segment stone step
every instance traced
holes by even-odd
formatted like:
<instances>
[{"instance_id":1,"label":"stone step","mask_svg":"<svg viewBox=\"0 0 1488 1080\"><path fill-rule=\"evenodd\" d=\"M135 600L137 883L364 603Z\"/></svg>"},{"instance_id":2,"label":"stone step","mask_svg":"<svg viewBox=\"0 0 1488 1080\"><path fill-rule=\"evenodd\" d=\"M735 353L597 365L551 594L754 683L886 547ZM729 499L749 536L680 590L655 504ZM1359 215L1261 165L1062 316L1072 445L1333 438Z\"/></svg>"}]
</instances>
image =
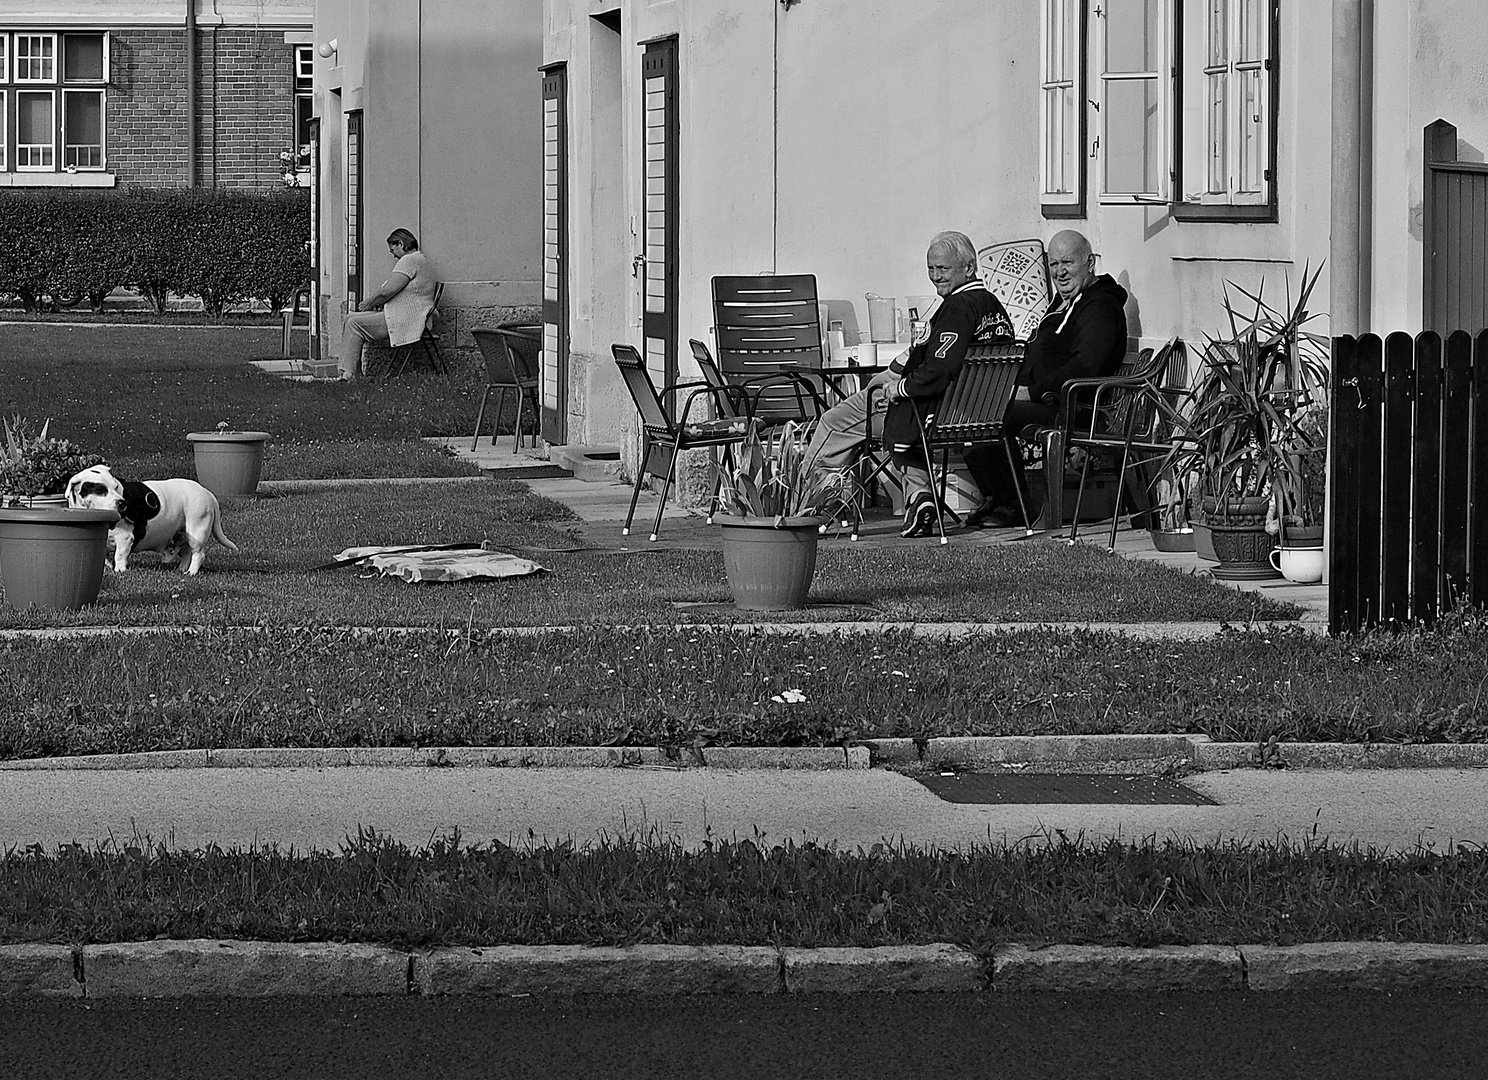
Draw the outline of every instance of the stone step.
<instances>
[{"instance_id":1,"label":"stone step","mask_svg":"<svg viewBox=\"0 0 1488 1080\"><path fill-rule=\"evenodd\" d=\"M612 482L620 476L620 447L611 445L572 445L548 446L549 461L571 472L575 478L588 482Z\"/></svg>"}]
</instances>

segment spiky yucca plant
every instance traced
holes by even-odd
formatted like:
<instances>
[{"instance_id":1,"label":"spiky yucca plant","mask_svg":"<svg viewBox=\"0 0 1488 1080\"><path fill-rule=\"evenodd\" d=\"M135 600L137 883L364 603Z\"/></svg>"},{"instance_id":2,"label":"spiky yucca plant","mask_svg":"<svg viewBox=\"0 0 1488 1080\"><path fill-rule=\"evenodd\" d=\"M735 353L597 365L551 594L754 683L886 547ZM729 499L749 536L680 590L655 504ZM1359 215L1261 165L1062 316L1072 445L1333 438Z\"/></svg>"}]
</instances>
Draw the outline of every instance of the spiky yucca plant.
<instances>
[{"instance_id":1,"label":"spiky yucca plant","mask_svg":"<svg viewBox=\"0 0 1488 1080\"><path fill-rule=\"evenodd\" d=\"M1235 499L1270 496L1289 512L1306 498L1298 449L1310 443L1299 423L1303 414L1327 397L1327 338L1304 329L1317 315L1306 308L1322 269L1314 271L1304 268L1300 286L1294 296L1288 281L1285 305L1277 309L1264 298L1264 284L1253 293L1227 281L1224 299L1229 334L1209 337L1182 410L1186 435L1169 454L1163 466L1173 474L1198 473L1201 494L1217 499L1221 516ZM1242 315L1231 290L1254 308Z\"/></svg>"},{"instance_id":2,"label":"spiky yucca plant","mask_svg":"<svg viewBox=\"0 0 1488 1080\"><path fill-rule=\"evenodd\" d=\"M0 499L11 497L27 497L62 494L67 481L77 472L106 460L100 455L87 453L68 440L48 437L49 421L43 423L39 432L33 435L28 422L19 416L3 421L3 439L0 443Z\"/></svg>"},{"instance_id":3,"label":"spiky yucca plant","mask_svg":"<svg viewBox=\"0 0 1488 1080\"><path fill-rule=\"evenodd\" d=\"M782 526L787 518L857 515L857 483L849 474L815 469L809 449L809 428L791 421L765 432L752 421L745 440L735 449L734 466L723 470L720 492L722 511L738 516L773 517L777 526Z\"/></svg>"}]
</instances>

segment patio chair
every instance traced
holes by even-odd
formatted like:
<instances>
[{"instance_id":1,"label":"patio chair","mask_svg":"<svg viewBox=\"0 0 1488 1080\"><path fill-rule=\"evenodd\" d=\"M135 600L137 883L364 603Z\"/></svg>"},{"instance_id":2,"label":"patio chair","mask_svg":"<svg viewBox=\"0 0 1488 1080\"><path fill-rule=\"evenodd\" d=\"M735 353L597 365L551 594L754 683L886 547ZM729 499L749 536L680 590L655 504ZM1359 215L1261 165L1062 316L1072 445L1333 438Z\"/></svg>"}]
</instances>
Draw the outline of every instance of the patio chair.
<instances>
[{"instance_id":1,"label":"patio chair","mask_svg":"<svg viewBox=\"0 0 1488 1080\"><path fill-rule=\"evenodd\" d=\"M292 355L291 339L293 330L298 327L303 327L308 330L310 321L310 311L311 289L308 284L295 289L290 305L280 308L282 324L281 349L281 359L290 359Z\"/></svg>"},{"instance_id":2,"label":"patio chair","mask_svg":"<svg viewBox=\"0 0 1488 1080\"><path fill-rule=\"evenodd\" d=\"M978 271L983 283L1002 303L1012 321L1016 340L1026 342L1032 337L1051 304L1053 294L1048 273L1044 246L1041 240L1029 239L993 244L978 251Z\"/></svg>"},{"instance_id":3,"label":"patio chair","mask_svg":"<svg viewBox=\"0 0 1488 1080\"><path fill-rule=\"evenodd\" d=\"M1182 339L1174 338L1155 351L1144 349L1129 370L1107 378L1070 380L1063 385L1061 414L1064 418L1062 440L1065 451L1085 450L1069 539L1077 540L1081 505L1095 454L1120 452L1108 548L1114 550L1123 494L1129 495L1134 515L1151 511L1149 467L1167 455L1183 431L1178 409L1189 380L1187 349Z\"/></svg>"},{"instance_id":4,"label":"patio chair","mask_svg":"<svg viewBox=\"0 0 1488 1080\"><path fill-rule=\"evenodd\" d=\"M539 424L540 351L541 347L540 327L508 325L493 329L475 328L470 331L481 353L488 376L478 411L471 447L475 451L490 395L496 393L496 404L492 415L491 444L495 448L501 418L507 393L516 394L516 414L513 427L513 452L521 448L523 408L525 404L532 419L530 438L532 447L536 448Z\"/></svg>"},{"instance_id":5,"label":"patio chair","mask_svg":"<svg viewBox=\"0 0 1488 1080\"><path fill-rule=\"evenodd\" d=\"M688 450L705 447L721 447L725 466L733 463L732 448L744 440L749 430L749 402L741 387L713 387L701 382L684 382L667 386L658 392L641 355L632 345L612 344L612 353L641 419L642 447L633 491L622 534L628 535L642 485L648 475L664 479L650 539L656 542L668 494L674 480L677 456ZM706 518L711 523L717 506L722 474L717 468ZM692 419L692 410L698 401L711 403L715 417ZM676 411L675 394L689 390L680 412ZM673 410L667 408L668 397Z\"/></svg>"},{"instance_id":6,"label":"patio chair","mask_svg":"<svg viewBox=\"0 0 1488 1080\"><path fill-rule=\"evenodd\" d=\"M386 377L401 376L417 354L433 371L446 376L450 373L439 350L439 335L434 327L444 286L444 282L436 282L432 306L426 318L425 327L421 337L414 342L393 347Z\"/></svg>"},{"instance_id":7,"label":"patio chair","mask_svg":"<svg viewBox=\"0 0 1488 1080\"><path fill-rule=\"evenodd\" d=\"M934 411L923 417L917 415L921 445L927 463L934 470L934 451L940 451L939 481L934 504L941 544L948 543L944 519L947 512L959 520L959 515L945 509L950 451L1002 443L1015 477L1021 475L1021 464L1011 442L1005 437L1004 416L1015 391L1025 349L1018 343L975 346L968 349L960 373L944 393ZM1026 533L1033 531L1022 482L1016 486ZM887 470L887 461L879 461L867 479L871 480ZM857 539L857 528L854 524L853 539Z\"/></svg>"},{"instance_id":8,"label":"patio chair","mask_svg":"<svg viewBox=\"0 0 1488 1080\"><path fill-rule=\"evenodd\" d=\"M787 385L796 395L803 414L810 414L816 402L810 397L815 392L811 386L799 373L789 372L767 373L731 381L724 375L705 342L690 338L689 345L705 382L710 386L720 389L733 386L742 389L748 399L748 412L762 427L772 426L794 417L780 416L768 419L759 416L759 396L779 385ZM733 409L732 396L718 400L718 409Z\"/></svg>"},{"instance_id":9,"label":"patio chair","mask_svg":"<svg viewBox=\"0 0 1488 1080\"><path fill-rule=\"evenodd\" d=\"M712 280L714 323L719 368L730 383L752 386L754 415L761 424L814 420L828 407L823 378L810 374L810 369L821 369L823 359L817 289L814 274L793 275L715 276ZM773 382L760 376L776 376Z\"/></svg>"}]
</instances>

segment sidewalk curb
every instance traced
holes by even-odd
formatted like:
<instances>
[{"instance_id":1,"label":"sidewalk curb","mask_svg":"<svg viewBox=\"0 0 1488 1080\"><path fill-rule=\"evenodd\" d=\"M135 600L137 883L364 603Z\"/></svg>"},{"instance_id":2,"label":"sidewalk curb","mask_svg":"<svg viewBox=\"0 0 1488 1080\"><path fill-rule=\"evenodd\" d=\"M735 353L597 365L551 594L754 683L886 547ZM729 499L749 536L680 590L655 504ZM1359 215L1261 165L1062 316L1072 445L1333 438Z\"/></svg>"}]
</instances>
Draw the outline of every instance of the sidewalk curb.
<instances>
[{"instance_id":1,"label":"sidewalk curb","mask_svg":"<svg viewBox=\"0 0 1488 1080\"><path fill-rule=\"evenodd\" d=\"M1375 942L1325 942L1284 946L1211 944L1155 947L1001 944L986 957L952 944L858 948L805 948L737 945L533 946L442 947L409 952L371 944L259 942L197 939L68 946L28 944L0 946L0 1001L54 997L131 998L307 996L497 996L590 994L623 995L935 992L943 993L1142 992L1174 990L1232 992L1447 989L1488 990L1488 945Z\"/></svg>"},{"instance_id":2,"label":"sidewalk curb","mask_svg":"<svg viewBox=\"0 0 1488 1080\"><path fill-rule=\"evenodd\" d=\"M284 747L142 752L0 761L0 771L79 771L234 768L329 768L352 767L414 768L632 768L659 769L711 768L723 770L826 770L870 768L871 753L867 746L787 747L347 747L313 748Z\"/></svg>"},{"instance_id":3,"label":"sidewalk curb","mask_svg":"<svg viewBox=\"0 0 1488 1080\"><path fill-rule=\"evenodd\" d=\"M1330 770L1409 768L1488 768L1488 744L1279 743L1265 749L1254 743L1217 743L1202 735L1111 734L1103 735L946 737L930 739L870 738L845 747L644 747L573 746L567 747L277 747L163 751L2 760L0 772L227 768L448 767L471 768L607 768L761 770L911 769L1107 773L1151 775L1267 767Z\"/></svg>"}]
</instances>

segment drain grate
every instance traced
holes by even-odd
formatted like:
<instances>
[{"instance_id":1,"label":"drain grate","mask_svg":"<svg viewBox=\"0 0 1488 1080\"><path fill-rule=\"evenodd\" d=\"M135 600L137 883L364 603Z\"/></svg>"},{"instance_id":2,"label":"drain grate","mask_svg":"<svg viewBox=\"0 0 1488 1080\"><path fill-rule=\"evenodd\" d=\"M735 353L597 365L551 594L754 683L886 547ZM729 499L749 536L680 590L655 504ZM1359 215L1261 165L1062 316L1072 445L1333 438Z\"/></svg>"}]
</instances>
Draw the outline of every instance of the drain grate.
<instances>
[{"instance_id":1,"label":"drain grate","mask_svg":"<svg viewBox=\"0 0 1488 1080\"><path fill-rule=\"evenodd\" d=\"M1045 804L1198 805L1216 805L1213 800L1176 781L1160 777L1087 774L969 773L920 776L918 780L943 800L954 803L990 805Z\"/></svg>"}]
</instances>

